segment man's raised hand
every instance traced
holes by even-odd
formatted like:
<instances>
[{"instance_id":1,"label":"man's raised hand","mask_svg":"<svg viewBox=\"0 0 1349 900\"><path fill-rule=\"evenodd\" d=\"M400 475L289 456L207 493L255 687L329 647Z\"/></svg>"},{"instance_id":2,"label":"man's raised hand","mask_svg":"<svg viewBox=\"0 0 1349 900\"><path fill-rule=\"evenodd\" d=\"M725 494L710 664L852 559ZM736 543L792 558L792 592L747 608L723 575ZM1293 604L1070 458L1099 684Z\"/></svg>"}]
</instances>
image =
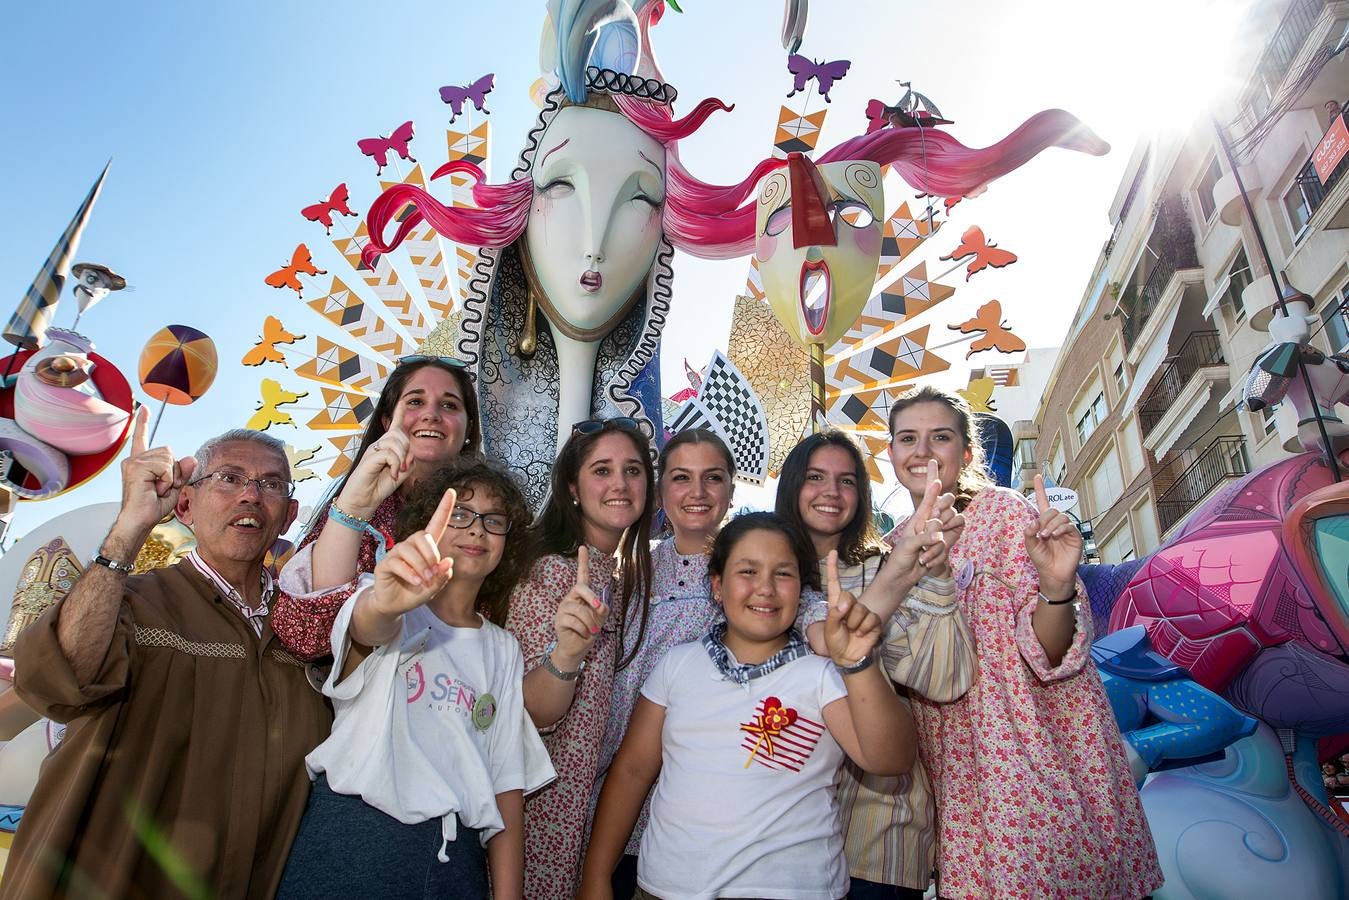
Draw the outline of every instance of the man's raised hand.
<instances>
[{"instance_id":1,"label":"man's raised hand","mask_svg":"<svg viewBox=\"0 0 1349 900\"><path fill-rule=\"evenodd\" d=\"M142 404L136 412L132 428L130 454L122 463L122 505L118 519L139 531L147 533L174 509L181 489L191 480L196 468L195 458L190 456L176 461L169 447L148 448L148 408Z\"/></svg>"}]
</instances>

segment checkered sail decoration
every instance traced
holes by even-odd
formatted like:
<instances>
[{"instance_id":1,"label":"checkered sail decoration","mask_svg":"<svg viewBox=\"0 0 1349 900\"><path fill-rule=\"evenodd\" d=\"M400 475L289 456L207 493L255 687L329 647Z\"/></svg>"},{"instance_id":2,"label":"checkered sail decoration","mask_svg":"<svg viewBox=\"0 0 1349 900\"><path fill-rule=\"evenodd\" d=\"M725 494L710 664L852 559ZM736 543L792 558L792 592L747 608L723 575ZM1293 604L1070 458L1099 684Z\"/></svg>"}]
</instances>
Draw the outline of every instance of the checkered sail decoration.
<instances>
[{"instance_id":1,"label":"checkered sail decoration","mask_svg":"<svg viewBox=\"0 0 1349 900\"><path fill-rule=\"evenodd\" d=\"M64 285L92 209L98 198L109 167L109 161L54 247L3 330L3 338L20 349L37 349L46 343L46 331L54 317Z\"/></svg>"},{"instance_id":2,"label":"checkered sail decoration","mask_svg":"<svg viewBox=\"0 0 1349 900\"><path fill-rule=\"evenodd\" d=\"M737 469L736 478L751 484L762 484L767 476L770 444L768 422L763 406L746 377L718 350L714 354L696 395L685 402L670 427L673 434L694 427L708 428L718 434L731 450Z\"/></svg>"}]
</instances>

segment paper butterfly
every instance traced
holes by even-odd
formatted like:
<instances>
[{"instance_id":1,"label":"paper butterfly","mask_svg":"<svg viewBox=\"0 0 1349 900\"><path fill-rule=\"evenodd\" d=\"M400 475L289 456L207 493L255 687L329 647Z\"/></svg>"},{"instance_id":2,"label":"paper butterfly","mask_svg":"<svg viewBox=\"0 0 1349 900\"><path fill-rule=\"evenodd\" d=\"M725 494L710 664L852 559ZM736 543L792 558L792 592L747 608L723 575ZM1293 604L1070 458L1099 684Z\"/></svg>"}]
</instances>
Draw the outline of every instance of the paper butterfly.
<instances>
[{"instance_id":1,"label":"paper butterfly","mask_svg":"<svg viewBox=\"0 0 1349 900\"><path fill-rule=\"evenodd\" d=\"M416 159L410 156L409 143L414 138L414 123L410 120L401 125L387 138L382 136L357 140L357 146L362 154L373 158L377 164L377 177L382 174L382 168L388 164L388 154L390 150L396 152L403 160L416 163Z\"/></svg>"},{"instance_id":2,"label":"paper butterfly","mask_svg":"<svg viewBox=\"0 0 1349 900\"><path fill-rule=\"evenodd\" d=\"M898 106L888 106L878 99L873 99L868 102L865 110L868 121L868 134L888 126L899 128L906 127L918 127L929 128L939 125L952 124L952 120L939 117L925 110L914 112L907 111Z\"/></svg>"},{"instance_id":3,"label":"paper butterfly","mask_svg":"<svg viewBox=\"0 0 1349 900\"><path fill-rule=\"evenodd\" d=\"M267 285L276 288L289 287L302 297L302 287L297 274L316 275L327 274L325 270L318 269L313 263L310 251L304 243L300 243L295 250L290 264L268 275L264 280Z\"/></svg>"},{"instance_id":4,"label":"paper butterfly","mask_svg":"<svg viewBox=\"0 0 1349 900\"><path fill-rule=\"evenodd\" d=\"M486 115L490 115L490 111L485 109L486 96L494 89L494 73L488 73L466 86L442 86L439 90L442 101L451 106L452 114L449 121L452 125L458 116L462 114L464 103L471 100L475 108Z\"/></svg>"},{"instance_id":5,"label":"paper butterfly","mask_svg":"<svg viewBox=\"0 0 1349 900\"><path fill-rule=\"evenodd\" d=\"M805 88L810 79L815 79L820 94L826 102L831 102L829 95L834 83L845 76L851 65L850 60L839 60L827 62L815 61L794 53L788 56L788 70L794 77L794 88L786 97L791 97Z\"/></svg>"},{"instance_id":6,"label":"paper butterfly","mask_svg":"<svg viewBox=\"0 0 1349 900\"><path fill-rule=\"evenodd\" d=\"M341 183L332 191L329 200L305 207L299 212L306 220L322 223L329 234L333 223L332 214L336 213L344 216L354 216L358 214L348 207L349 193L346 183Z\"/></svg>"},{"instance_id":7,"label":"paper butterfly","mask_svg":"<svg viewBox=\"0 0 1349 900\"><path fill-rule=\"evenodd\" d=\"M267 378L261 381L261 399L256 407L257 411L248 421L245 427L254 430L266 430L272 425L296 425L290 414L277 409L281 406L294 403L306 396L309 392L292 392L285 389L275 380Z\"/></svg>"},{"instance_id":8,"label":"paper butterfly","mask_svg":"<svg viewBox=\"0 0 1349 900\"><path fill-rule=\"evenodd\" d=\"M315 457L321 448L317 447L309 449L298 449L289 444L285 444L285 450L291 470L291 479L295 484L318 477L312 469L303 466Z\"/></svg>"},{"instance_id":9,"label":"paper butterfly","mask_svg":"<svg viewBox=\"0 0 1349 900\"><path fill-rule=\"evenodd\" d=\"M959 260L969 256L975 257L967 266L967 281L974 274L988 267L1001 268L1016 262L1018 258L1014 253L997 247L995 243L987 241L981 228L977 226L972 226L962 234L961 242L950 254L939 257L943 260Z\"/></svg>"},{"instance_id":10,"label":"paper butterfly","mask_svg":"<svg viewBox=\"0 0 1349 900\"><path fill-rule=\"evenodd\" d=\"M263 334L258 342L246 352L241 361L244 366L258 366L265 362L278 362L286 366L284 355L275 345L280 344L291 344L305 337L305 335L298 335L287 332L279 319L270 315L264 319Z\"/></svg>"},{"instance_id":11,"label":"paper butterfly","mask_svg":"<svg viewBox=\"0 0 1349 900\"><path fill-rule=\"evenodd\" d=\"M947 325L952 330L958 330L964 334L983 332L983 336L975 339L966 355L967 359L975 353L990 349L994 349L1004 353L1015 353L1026 349L1026 342L1008 330L1008 324L1002 321L1002 312L1000 302L996 300L991 300L976 310L975 317L958 325Z\"/></svg>"}]
</instances>

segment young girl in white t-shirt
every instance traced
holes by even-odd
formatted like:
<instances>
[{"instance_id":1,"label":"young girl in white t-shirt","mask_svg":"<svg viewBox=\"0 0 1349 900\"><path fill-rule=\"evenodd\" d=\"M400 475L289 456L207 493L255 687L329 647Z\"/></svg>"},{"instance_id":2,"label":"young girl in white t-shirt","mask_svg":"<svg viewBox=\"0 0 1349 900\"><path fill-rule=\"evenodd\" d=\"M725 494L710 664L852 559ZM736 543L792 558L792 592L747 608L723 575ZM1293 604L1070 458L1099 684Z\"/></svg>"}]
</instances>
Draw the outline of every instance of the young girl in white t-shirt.
<instances>
[{"instance_id":1,"label":"young girl in white t-shirt","mask_svg":"<svg viewBox=\"0 0 1349 900\"><path fill-rule=\"evenodd\" d=\"M803 583L818 587L818 570L811 544L773 513L750 513L734 519L716 538L708 565L714 593L727 619L702 641L672 648L657 665L644 686L627 733L609 772L600 798L584 868L582 898L611 898L610 877L648 791L655 782L650 821L642 842L638 867L639 898L769 897L839 899L848 893L848 874L833 783L845 754L866 771L893 776L907 771L915 760L915 725L872 655L883 631L879 618L839 587L836 554L826 564L829 612L824 626L829 658L814 655L794 626Z\"/></svg>"},{"instance_id":2,"label":"young girl in white t-shirt","mask_svg":"<svg viewBox=\"0 0 1349 900\"><path fill-rule=\"evenodd\" d=\"M510 542L529 524L528 508L511 475L497 465L463 457L418 486L401 511L397 534L404 539L388 551L339 612L332 634L333 670L323 690L334 702L335 720L331 736L305 759L315 784L278 893L279 898L436 896L488 900L499 900L523 897L523 796L555 778L548 755L523 706L523 657L516 639L478 613L489 602L507 597L519 574Z\"/></svg>"}]
</instances>

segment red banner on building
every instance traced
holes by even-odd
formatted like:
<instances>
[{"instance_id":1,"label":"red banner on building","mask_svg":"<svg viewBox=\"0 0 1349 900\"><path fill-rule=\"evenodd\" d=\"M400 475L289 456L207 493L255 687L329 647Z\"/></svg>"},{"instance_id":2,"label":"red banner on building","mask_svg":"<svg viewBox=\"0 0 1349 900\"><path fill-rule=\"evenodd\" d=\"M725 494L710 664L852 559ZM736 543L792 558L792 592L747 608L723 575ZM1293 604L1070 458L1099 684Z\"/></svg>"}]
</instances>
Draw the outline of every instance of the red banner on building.
<instances>
[{"instance_id":1,"label":"red banner on building","mask_svg":"<svg viewBox=\"0 0 1349 900\"><path fill-rule=\"evenodd\" d=\"M1349 129L1346 125L1345 116L1341 113L1334 120L1312 155L1312 164L1323 186L1349 150Z\"/></svg>"}]
</instances>

